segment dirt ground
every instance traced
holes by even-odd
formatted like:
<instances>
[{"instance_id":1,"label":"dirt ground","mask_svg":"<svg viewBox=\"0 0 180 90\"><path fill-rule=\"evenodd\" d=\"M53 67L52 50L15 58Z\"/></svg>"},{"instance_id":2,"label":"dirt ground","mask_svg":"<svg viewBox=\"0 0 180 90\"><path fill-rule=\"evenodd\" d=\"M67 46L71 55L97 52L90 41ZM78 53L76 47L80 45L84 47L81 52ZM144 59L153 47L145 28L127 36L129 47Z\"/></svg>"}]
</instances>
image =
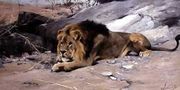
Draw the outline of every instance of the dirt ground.
<instances>
[{"instance_id":1,"label":"dirt ground","mask_svg":"<svg viewBox=\"0 0 180 90\"><path fill-rule=\"evenodd\" d=\"M77 69L70 72L51 72L51 66L56 55L48 51L44 53L39 53L35 52L31 55L24 53L21 57L17 57L13 56L0 58L0 67L0 83L0 89L3 90L180 90L180 66L179 68L180 62L180 48L178 48L177 51L171 52L157 51L153 51L151 55L148 57L126 56L126 57L109 60L104 60L100 61L95 65ZM6 17L5 19L11 18L7 23L13 22L13 18L17 17L9 10L14 10L17 14L18 10L18 6L7 5L0 2L0 11L7 12L2 14L0 18ZM53 18L52 12L49 14L50 10L33 8L29 7L30 8L21 8L24 10L31 11L39 13L40 12L45 15L48 15ZM158 46L168 47L169 48L175 46L175 41L171 40ZM53 15L57 15L57 11L54 10L55 14ZM57 16L58 19L62 16ZM60 11L62 10L57 10Z\"/></svg>"},{"instance_id":2,"label":"dirt ground","mask_svg":"<svg viewBox=\"0 0 180 90\"><path fill-rule=\"evenodd\" d=\"M27 55L23 57L18 57L20 58L15 57L9 58L13 61L3 65L3 68L0 68L0 88L3 90L61 90L179 90L180 88L180 68L179 66L180 62L179 58L180 48L174 52L165 52L153 51L149 57L144 57L128 56L111 60L104 60L100 61L95 65L77 69L73 71L69 72L51 72L50 67L47 67L48 64L44 62L47 62L53 60L55 55L50 52L46 54L42 53L34 55ZM160 46L169 47L175 45L173 40L166 43ZM38 62L41 61L41 63Z\"/></svg>"},{"instance_id":3,"label":"dirt ground","mask_svg":"<svg viewBox=\"0 0 180 90\"><path fill-rule=\"evenodd\" d=\"M73 14L70 8L62 6L58 6L54 7L53 11L52 9L49 8L51 7L42 7L27 5L22 5L12 4L8 3L0 2L0 13L1 11L0 16L0 24L2 24L1 22L4 21L6 25L7 24L12 23L15 21L16 21L18 14L21 11L23 11L36 13L41 15L47 17L54 19L58 19L63 18L69 15Z\"/></svg>"}]
</instances>

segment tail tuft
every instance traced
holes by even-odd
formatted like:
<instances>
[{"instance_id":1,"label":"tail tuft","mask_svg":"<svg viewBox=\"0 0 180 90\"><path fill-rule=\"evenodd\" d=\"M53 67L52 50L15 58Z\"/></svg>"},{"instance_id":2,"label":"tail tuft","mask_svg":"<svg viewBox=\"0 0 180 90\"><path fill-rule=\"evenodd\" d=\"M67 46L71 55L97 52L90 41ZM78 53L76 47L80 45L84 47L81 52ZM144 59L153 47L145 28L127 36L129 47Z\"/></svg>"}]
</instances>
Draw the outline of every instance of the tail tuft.
<instances>
[{"instance_id":1,"label":"tail tuft","mask_svg":"<svg viewBox=\"0 0 180 90\"><path fill-rule=\"evenodd\" d=\"M180 34L176 36L175 39L176 41L180 40Z\"/></svg>"}]
</instances>

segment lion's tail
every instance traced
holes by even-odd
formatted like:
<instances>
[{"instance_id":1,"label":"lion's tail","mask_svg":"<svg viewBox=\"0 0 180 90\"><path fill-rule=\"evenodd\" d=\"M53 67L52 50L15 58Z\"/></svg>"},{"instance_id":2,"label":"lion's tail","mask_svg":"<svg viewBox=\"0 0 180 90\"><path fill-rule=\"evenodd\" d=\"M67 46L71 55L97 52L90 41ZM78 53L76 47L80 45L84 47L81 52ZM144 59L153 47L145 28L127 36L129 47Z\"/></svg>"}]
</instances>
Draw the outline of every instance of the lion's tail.
<instances>
[{"instance_id":1,"label":"lion's tail","mask_svg":"<svg viewBox=\"0 0 180 90\"><path fill-rule=\"evenodd\" d=\"M158 51L175 51L179 46L180 34L176 36L175 39L177 44L176 45L173 49L171 49L160 47L151 47L151 50Z\"/></svg>"}]
</instances>

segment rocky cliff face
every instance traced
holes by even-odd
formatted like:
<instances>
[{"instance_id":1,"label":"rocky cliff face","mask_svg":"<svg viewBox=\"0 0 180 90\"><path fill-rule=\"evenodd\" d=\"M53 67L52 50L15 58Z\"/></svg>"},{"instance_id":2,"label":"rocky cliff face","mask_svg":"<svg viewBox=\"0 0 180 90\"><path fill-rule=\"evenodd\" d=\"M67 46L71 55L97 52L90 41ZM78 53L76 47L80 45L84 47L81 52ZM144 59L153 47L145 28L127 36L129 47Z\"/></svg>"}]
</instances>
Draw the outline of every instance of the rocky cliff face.
<instances>
[{"instance_id":1,"label":"rocky cliff face","mask_svg":"<svg viewBox=\"0 0 180 90\"><path fill-rule=\"evenodd\" d=\"M87 19L96 21L102 23L106 24L108 28L112 31L134 32L140 32L146 35L151 40L153 44L155 44L166 41L172 38L173 37L171 27L179 25L180 13L180 5L179 7L180 1L174 0L153 0L149 1L143 0L127 0L125 1L115 1L108 3L107 3L92 7L88 9L83 10L73 16L72 17L54 22L48 26L47 27L53 30L55 30L59 28L61 28L68 23L73 23L85 20ZM152 35L152 34L157 32L156 36ZM152 33L150 34L148 36L148 33Z\"/></svg>"}]
</instances>

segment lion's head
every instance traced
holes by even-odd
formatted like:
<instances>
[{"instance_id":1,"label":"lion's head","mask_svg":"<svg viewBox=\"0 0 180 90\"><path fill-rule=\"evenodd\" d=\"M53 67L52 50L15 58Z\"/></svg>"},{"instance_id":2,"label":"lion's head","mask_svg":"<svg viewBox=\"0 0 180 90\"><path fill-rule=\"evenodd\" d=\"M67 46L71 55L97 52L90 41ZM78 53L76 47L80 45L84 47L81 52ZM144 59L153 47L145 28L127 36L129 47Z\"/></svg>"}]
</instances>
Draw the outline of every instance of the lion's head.
<instances>
[{"instance_id":1,"label":"lion's head","mask_svg":"<svg viewBox=\"0 0 180 90\"><path fill-rule=\"evenodd\" d=\"M85 51L83 43L82 45L83 37L82 32L78 26L74 24L70 24L72 25L68 25L62 29L58 31L57 40L58 40L57 51L57 59L58 61L67 62L71 61L75 58L80 58L76 55L79 54L83 54Z\"/></svg>"},{"instance_id":2,"label":"lion's head","mask_svg":"<svg viewBox=\"0 0 180 90\"><path fill-rule=\"evenodd\" d=\"M58 42L57 49L57 60L63 62L67 62L75 60L82 60L87 57L88 57L89 53L90 53L92 48L93 48L94 43L94 39L98 34L102 34L103 35L108 36L109 34L108 30L104 25L95 23L92 21L87 21L89 20L74 24L70 24L66 26L60 30L58 31L57 38Z\"/></svg>"}]
</instances>

